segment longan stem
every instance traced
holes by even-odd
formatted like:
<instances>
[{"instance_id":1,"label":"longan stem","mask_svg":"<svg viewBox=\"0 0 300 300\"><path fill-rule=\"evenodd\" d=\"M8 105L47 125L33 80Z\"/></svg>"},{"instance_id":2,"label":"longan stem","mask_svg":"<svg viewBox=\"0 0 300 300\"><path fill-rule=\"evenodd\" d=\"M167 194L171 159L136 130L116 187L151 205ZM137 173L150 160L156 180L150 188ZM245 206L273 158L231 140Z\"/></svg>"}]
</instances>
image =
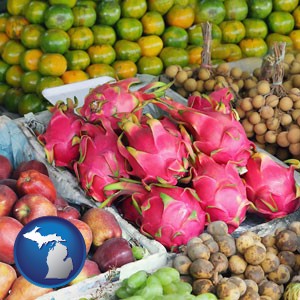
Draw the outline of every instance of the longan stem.
<instances>
[{"instance_id":1,"label":"longan stem","mask_svg":"<svg viewBox=\"0 0 300 300\"><path fill-rule=\"evenodd\" d=\"M211 41L212 37L211 35L212 29L212 25L210 22L206 22L201 24L203 36L204 38L203 49L201 55L202 60L201 65L201 67L204 67L210 70L211 70L212 66L211 65Z\"/></svg>"}]
</instances>

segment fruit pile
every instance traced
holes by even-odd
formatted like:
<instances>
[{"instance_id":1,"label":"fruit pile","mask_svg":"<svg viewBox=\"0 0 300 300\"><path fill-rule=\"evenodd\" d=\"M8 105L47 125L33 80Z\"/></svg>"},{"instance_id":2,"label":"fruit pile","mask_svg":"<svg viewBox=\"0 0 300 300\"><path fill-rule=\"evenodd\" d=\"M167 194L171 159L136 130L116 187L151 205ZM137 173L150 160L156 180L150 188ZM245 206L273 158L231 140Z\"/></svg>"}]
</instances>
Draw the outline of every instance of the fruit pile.
<instances>
[{"instance_id":1,"label":"fruit pile","mask_svg":"<svg viewBox=\"0 0 300 300\"><path fill-rule=\"evenodd\" d=\"M284 227L277 228L275 232L262 236L250 231L246 231L237 237L228 234L228 228L225 222L219 221L210 223L207 227L207 231L198 236L191 239L181 253L177 253L173 261L173 266L181 275L181 279L191 283L193 294L198 295L205 293L213 293L217 295L218 299L242 300L251 299L278 300L282 298L286 289L290 282L299 282L300 268L300 221L295 221ZM287 299L297 299L300 294L294 294L294 298L290 295Z\"/></svg>"},{"instance_id":2,"label":"fruit pile","mask_svg":"<svg viewBox=\"0 0 300 300\"><path fill-rule=\"evenodd\" d=\"M268 220L287 215L299 208L299 187L294 178L295 166L286 167L279 164L271 157L264 153L255 151L254 143L249 140L230 103L234 97L227 88L220 89L206 97L190 96L186 106L164 95L168 85L161 82L151 82L137 89L133 89L134 84L140 83L139 78L130 78L114 82L109 82L91 89L84 99L83 105L78 108L70 98L66 102L59 101L51 110L52 115L45 131L39 135L38 139L42 144L49 163L59 167L64 167L74 174L87 196L98 202L99 207L115 204L125 219L137 225L142 233L155 239L171 251L175 251L181 245L186 244L191 237L200 234L206 224L215 220L224 220L228 225L231 233L245 220L247 211L255 212ZM148 104L160 109L161 115L144 114L144 107ZM278 181L287 188L278 191ZM246 169L245 173L239 171Z\"/></svg>"},{"instance_id":3,"label":"fruit pile","mask_svg":"<svg viewBox=\"0 0 300 300\"><path fill-rule=\"evenodd\" d=\"M37 218L47 216L56 216L67 219L81 232L85 243L87 256L82 270L68 285L73 285L89 277L103 273L143 257L144 248L132 244L122 236L122 228L113 213L107 210L99 208L84 208L80 209L68 203L64 198L57 194L55 187L49 176L47 167L42 162L35 160L21 162L14 170L11 163L5 156L0 155L0 280L0 298L8 300L25 299L32 299L52 291L52 289L39 287L31 283L22 275L16 271L14 256L14 245L18 234L26 224Z\"/></svg>"},{"instance_id":4,"label":"fruit pile","mask_svg":"<svg viewBox=\"0 0 300 300\"><path fill-rule=\"evenodd\" d=\"M285 41L289 49L299 49L300 6L298 0L285 1L281 0L223 0L187 0L183 1L143 0L110 1L76 0L69 1L63 0L35 1L27 0L7 0L7 13L0 14L0 102L8 111L22 114L44 110L46 104L41 95L42 89L105 75L116 77L120 79L134 76L138 73L156 75L160 75L168 65L177 64L183 66L201 63L201 55L203 44L202 24L207 21L213 22L211 55L214 60L225 60L230 61L252 56L264 56L275 41Z\"/></svg>"}]
</instances>

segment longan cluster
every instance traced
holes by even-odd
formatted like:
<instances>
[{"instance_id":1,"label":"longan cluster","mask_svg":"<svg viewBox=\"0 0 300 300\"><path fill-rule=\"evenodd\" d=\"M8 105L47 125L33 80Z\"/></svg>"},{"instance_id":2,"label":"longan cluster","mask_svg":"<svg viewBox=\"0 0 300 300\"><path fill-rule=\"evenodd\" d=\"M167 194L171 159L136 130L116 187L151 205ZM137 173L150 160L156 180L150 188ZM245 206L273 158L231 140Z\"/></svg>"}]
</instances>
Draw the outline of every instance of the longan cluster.
<instances>
[{"instance_id":1,"label":"longan cluster","mask_svg":"<svg viewBox=\"0 0 300 300\"><path fill-rule=\"evenodd\" d=\"M207 227L207 231L198 236L191 239L181 253L176 254L173 263L173 267L177 269L181 275L182 279L191 282L193 289L193 293L197 295L209 292L216 294L219 299L244 300L279 300L283 295L286 287L289 283L299 279L300 275L300 221L295 221L284 227L276 229L274 233L266 235L262 237L255 233L247 230L236 238L229 234L227 224L222 221L211 222Z\"/></svg>"}]
</instances>

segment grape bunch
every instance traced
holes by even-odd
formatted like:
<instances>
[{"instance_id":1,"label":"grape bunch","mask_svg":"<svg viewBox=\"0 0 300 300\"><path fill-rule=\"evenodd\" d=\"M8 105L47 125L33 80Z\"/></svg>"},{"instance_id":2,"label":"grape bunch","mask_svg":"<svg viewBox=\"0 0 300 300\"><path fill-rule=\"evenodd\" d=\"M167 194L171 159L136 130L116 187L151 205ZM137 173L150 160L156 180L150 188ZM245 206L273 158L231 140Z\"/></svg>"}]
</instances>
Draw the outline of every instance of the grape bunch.
<instances>
[{"instance_id":1,"label":"grape bunch","mask_svg":"<svg viewBox=\"0 0 300 300\"><path fill-rule=\"evenodd\" d=\"M143 270L138 271L122 281L121 286L116 291L116 295L118 299L135 300L175 300L217 300L216 296L212 293L208 293L197 296L192 294L192 287L190 283L181 280L179 272L174 267L165 266L155 271L154 273L150 274Z\"/></svg>"}]
</instances>

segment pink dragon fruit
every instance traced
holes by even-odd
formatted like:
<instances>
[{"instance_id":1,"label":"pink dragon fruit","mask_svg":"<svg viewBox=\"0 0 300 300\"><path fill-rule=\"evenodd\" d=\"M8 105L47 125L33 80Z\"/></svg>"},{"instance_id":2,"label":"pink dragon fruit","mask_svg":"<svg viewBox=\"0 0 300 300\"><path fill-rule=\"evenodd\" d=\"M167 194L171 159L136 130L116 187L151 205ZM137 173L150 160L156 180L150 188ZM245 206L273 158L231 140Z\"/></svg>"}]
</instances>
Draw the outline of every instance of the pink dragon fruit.
<instances>
[{"instance_id":1,"label":"pink dragon fruit","mask_svg":"<svg viewBox=\"0 0 300 300\"><path fill-rule=\"evenodd\" d=\"M229 232L233 232L245 219L247 210L250 204L247 198L246 189L235 165L229 162L226 164L218 164L210 157L204 154L197 154L195 165L193 168L193 173L192 186L196 191L200 199L200 204L202 208L206 213L206 219L207 223L218 220L224 221L228 224Z\"/></svg>"},{"instance_id":2,"label":"pink dragon fruit","mask_svg":"<svg viewBox=\"0 0 300 300\"><path fill-rule=\"evenodd\" d=\"M55 106L49 109L52 114L50 121L45 132L38 136L38 140L44 147L47 159L50 164L54 163L56 167L66 167L72 170L73 163L79 158L79 151L80 131L84 121L81 117L75 114L74 110L77 104L76 98L74 102L70 99L67 99L67 105L62 101L58 101Z\"/></svg>"},{"instance_id":3,"label":"pink dragon fruit","mask_svg":"<svg viewBox=\"0 0 300 300\"><path fill-rule=\"evenodd\" d=\"M78 161L74 163L73 167L76 175L82 187L86 192L90 196L95 200L101 202L106 205L111 205L108 196L113 193L112 191L107 193L104 192L104 187L108 184L115 182L121 177L129 177L125 169L125 159L122 157L117 148L117 141L118 137L110 125L110 121L104 117L102 120L102 125L87 123L82 126L82 137L79 145L80 153L80 157Z\"/></svg>"},{"instance_id":4,"label":"pink dragon fruit","mask_svg":"<svg viewBox=\"0 0 300 300\"><path fill-rule=\"evenodd\" d=\"M177 184L178 180L186 175L189 167L189 163L188 159L190 155L191 141L189 136L182 126L180 131L170 120L165 117L161 120L146 116L143 118L141 124L133 114L131 118L123 120L121 127L123 131L118 140L118 148L121 154L125 157L128 162L127 172L132 176L137 177L142 180L143 183L148 184L153 182L157 182L173 184Z\"/></svg>"},{"instance_id":5,"label":"pink dragon fruit","mask_svg":"<svg viewBox=\"0 0 300 300\"><path fill-rule=\"evenodd\" d=\"M163 95L168 85L161 82L152 82L135 91L130 90L131 86L141 82L137 77L133 77L113 82L115 83L110 82L96 87L91 90L84 100L84 105L78 109L78 113L88 120L90 122L96 122L103 116L107 117L111 121L113 130L118 129L118 123L122 117L126 116L129 113L135 113L139 119L142 115L142 110L147 100Z\"/></svg>"},{"instance_id":6,"label":"pink dragon fruit","mask_svg":"<svg viewBox=\"0 0 300 300\"><path fill-rule=\"evenodd\" d=\"M161 243L168 249L174 251L180 246L186 244L193 237L197 236L203 232L205 223L205 214L199 204L199 199L196 193L193 189L176 186L165 186L153 185L147 195L143 195L144 201L140 207L142 216L140 231L144 234L153 238ZM142 196L142 194L139 194L135 197Z\"/></svg>"},{"instance_id":7,"label":"pink dragon fruit","mask_svg":"<svg viewBox=\"0 0 300 300\"><path fill-rule=\"evenodd\" d=\"M251 210L269 220L282 217L293 212L300 207L300 188L295 181L294 174L295 170L295 166L292 165L289 167L284 166L275 161L270 155L262 152L255 152L250 158L246 166L248 171L242 175L245 183L248 198L254 205L254 209Z\"/></svg>"},{"instance_id":8,"label":"pink dragon fruit","mask_svg":"<svg viewBox=\"0 0 300 300\"><path fill-rule=\"evenodd\" d=\"M243 127L239 121L235 117L234 113L225 113L211 109L198 110L192 107L188 107L173 100L167 97L153 100L152 102L168 112L171 117L177 122L184 125L192 135L194 140L193 144L196 150L204 153L212 157L216 162L225 164L230 161L241 167L245 166L255 146L247 137Z\"/></svg>"}]
</instances>

